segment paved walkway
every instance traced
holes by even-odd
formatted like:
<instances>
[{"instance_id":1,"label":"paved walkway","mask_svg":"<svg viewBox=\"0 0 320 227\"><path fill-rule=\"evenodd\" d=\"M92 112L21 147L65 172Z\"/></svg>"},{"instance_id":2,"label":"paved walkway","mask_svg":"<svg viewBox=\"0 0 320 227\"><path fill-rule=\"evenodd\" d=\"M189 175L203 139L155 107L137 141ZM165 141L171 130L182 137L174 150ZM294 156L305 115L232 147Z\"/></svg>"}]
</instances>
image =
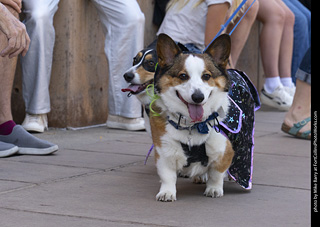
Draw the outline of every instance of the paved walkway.
<instances>
[{"instance_id":1,"label":"paved walkway","mask_svg":"<svg viewBox=\"0 0 320 227\"><path fill-rule=\"evenodd\" d=\"M189 179L178 179L177 188L177 201L172 203L155 202L155 197L160 185L152 156L144 166L145 156L151 145L151 140L146 132L131 132L109 129L102 127L74 131L68 130L53 129L43 134L37 134L38 137L49 140L59 145L60 149L54 156L18 156L0 159L0 227L18 226L31 227L58 227L161 226L221 226L225 227L244 226L281 226L310 226L310 142L289 137L279 130L285 113L266 110L259 110L256 114L255 149L254 160L253 188L251 192L246 192L230 181L224 184L225 197L215 199L204 197L205 185L193 185Z\"/></svg>"}]
</instances>

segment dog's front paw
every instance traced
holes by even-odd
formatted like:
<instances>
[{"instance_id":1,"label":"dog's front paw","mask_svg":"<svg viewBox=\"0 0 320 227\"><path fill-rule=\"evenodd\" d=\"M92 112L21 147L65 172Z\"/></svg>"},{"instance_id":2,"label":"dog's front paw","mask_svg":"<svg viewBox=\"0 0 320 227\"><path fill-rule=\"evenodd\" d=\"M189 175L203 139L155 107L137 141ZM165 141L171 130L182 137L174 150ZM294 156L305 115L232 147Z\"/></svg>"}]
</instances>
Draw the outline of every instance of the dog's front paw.
<instances>
[{"instance_id":1,"label":"dog's front paw","mask_svg":"<svg viewBox=\"0 0 320 227\"><path fill-rule=\"evenodd\" d=\"M176 195L175 191L174 193L170 191L166 190L168 191L160 191L156 196L157 201L167 202L171 202L176 201Z\"/></svg>"},{"instance_id":2,"label":"dog's front paw","mask_svg":"<svg viewBox=\"0 0 320 227\"><path fill-rule=\"evenodd\" d=\"M224 192L223 193L223 188L221 187L207 187L204 193L205 196L210 197L219 198L217 197L222 197Z\"/></svg>"}]
</instances>

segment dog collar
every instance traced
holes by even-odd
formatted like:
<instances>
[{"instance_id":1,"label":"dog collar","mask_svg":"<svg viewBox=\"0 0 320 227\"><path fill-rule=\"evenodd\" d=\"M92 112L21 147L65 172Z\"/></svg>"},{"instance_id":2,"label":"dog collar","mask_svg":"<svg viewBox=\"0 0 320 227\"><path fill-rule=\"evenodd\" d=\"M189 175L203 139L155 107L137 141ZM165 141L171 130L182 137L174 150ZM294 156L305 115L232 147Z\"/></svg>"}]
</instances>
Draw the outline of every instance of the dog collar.
<instances>
[{"instance_id":1,"label":"dog collar","mask_svg":"<svg viewBox=\"0 0 320 227\"><path fill-rule=\"evenodd\" d=\"M216 112L213 112L206 120L202 122L196 123L193 125L185 127L181 126L180 123L182 116L180 113L178 123L174 122L174 121L169 119L169 117L168 116L168 121L172 126L178 130L186 130L190 131L194 129L198 129L196 130L201 134L208 134L209 130L207 123L208 124L218 132L220 132L219 123L218 119L216 118L220 115ZM214 121L214 125L212 125L211 126L210 121Z\"/></svg>"}]
</instances>

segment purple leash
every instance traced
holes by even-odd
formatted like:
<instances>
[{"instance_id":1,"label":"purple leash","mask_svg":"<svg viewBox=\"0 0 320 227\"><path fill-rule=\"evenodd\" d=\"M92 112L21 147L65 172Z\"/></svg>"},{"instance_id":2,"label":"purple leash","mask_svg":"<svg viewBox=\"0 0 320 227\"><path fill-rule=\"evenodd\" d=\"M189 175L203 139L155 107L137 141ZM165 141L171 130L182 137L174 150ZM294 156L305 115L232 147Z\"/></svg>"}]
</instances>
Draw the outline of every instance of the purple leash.
<instances>
[{"instance_id":1,"label":"purple leash","mask_svg":"<svg viewBox=\"0 0 320 227\"><path fill-rule=\"evenodd\" d=\"M152 144L151 148L149 150L145 160L144 165L146 165L148 159L154 147L154 144Z\"/></svg>"}]
</instances>

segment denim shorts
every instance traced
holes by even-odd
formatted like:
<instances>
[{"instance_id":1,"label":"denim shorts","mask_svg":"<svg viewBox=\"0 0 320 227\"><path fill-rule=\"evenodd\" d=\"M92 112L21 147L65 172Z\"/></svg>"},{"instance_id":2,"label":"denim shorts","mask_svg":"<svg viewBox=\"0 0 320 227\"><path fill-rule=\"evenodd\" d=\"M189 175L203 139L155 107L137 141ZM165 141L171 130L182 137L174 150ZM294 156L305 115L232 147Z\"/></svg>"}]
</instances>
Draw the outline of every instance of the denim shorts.
<instances>
[{"instance_id":1,"label":"denim shorts","mask_svg":"<svg viewBox=\"0 0 320 227\"><path fill-rule=\"evenodd\" d=\"M299 67L299 68L296 73L296 79L298 79L305 82L309 84L311 84L311 46L307 51Z\"/></svg>"},{"instance_id":2,"label":"denim shorts","mask_svg":"<svg viewBox=\"0 0 320 227\"><path fill-rule=\"evenodd\" d=\"M184 44L184 45L190 52L198 54L201 54L202 52L197 46L192 43L186 43L188 44Z\"/></svg>"}]
</instances>

